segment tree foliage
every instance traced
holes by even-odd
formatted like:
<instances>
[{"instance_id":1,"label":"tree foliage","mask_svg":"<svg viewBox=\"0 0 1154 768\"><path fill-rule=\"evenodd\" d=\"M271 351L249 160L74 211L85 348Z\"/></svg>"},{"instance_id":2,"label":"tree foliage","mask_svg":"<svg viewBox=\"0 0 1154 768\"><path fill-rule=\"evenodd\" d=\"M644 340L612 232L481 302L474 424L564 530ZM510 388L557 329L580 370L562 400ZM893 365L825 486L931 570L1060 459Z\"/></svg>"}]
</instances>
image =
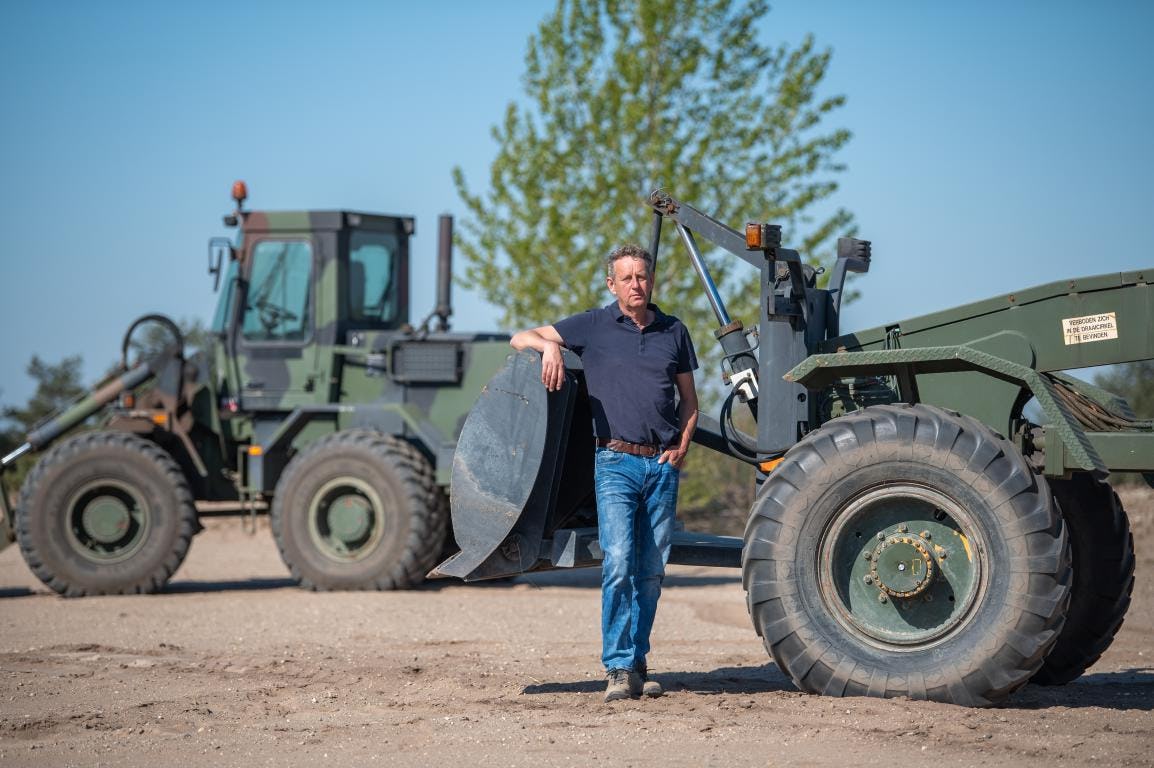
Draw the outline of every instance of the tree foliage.
<instances>
[{"instance_id":1,"label":"tree foliage","mask_svg":"<svg viewBox=\"0 0 1154 768\"><path fill-rule=\"evenodd\" d=\"M505 327L537 326L609 301L604 285L604 259L614 246L629 241L648 246L651 216L643 201L658 187L739 229L749 220L782 224L785 242L817 262L830 259L836 236L853 233L851 214L830 204L842 167L835 158L851 133L823 124L844 102L844 97L820 94L831 56L808 36L796 46L765 44L768 4L762 0L561 0L529 40L524 79L525 101L507 105L503 122L492 129L498 152L490 167L488 191L472 192L460 168L454 168L454 181L467 209L457 243L467 266L463 281L500 309ZM666 226L658 259L655 299L664 310L683 318L697 343L706 403L716 388L719 354L710 337L716 323L701 287L672 228ZM683 512L731 532L746 517L753 470L699 450L691 456L682 483ZM760 297L757 271L697 239L731 316L754 328Z\"/></svg>"},{"instance_id":2,"label":"tree foliage","mask_svg":"<svg viewBox=\"0 0 1154 768\"><path fill-rule=\"evenodd\" d=\"M15 423L14 427L23 432L30 431L36 424L66 406L86 392L81 380L82 359L80 355L64 357L59 364L52 364L34 355L26 368L27 375L37 383L35 393L23 407L5 406L0 412L4 419Z\"/></svg>"},{"instance_id":3,"label":"tree foliage","mask_svg":"<svg viewBox=\"0 0 1154 768\"><path fill-rule=\"evenodd\" d=\"M692 531L721 535L742 536L755 495L754 470L748 465L714 451L697 448L691 451L681 472L677 510L677 517Z\"/></svg>"},{"instance_id":4,"label":"tree foliage","mask_svg":"<svg viewBox=\"0 0 1154 768\"><path fill-rule=\"evenodd\" d=\"M1094 378L1095 385L1125 398L1137 416L1142 419L1154 419L1154 361L1147 360L1117 365L1102 373L1097 374Z\"/></svg>"},{"instance_id":5,"label":"tree foliage","mask_svg":"<svg viewBox=\"0 0 1154 768\"><path fill-rule=\"evenodd\" d=\"M807 37L796 47L763 43L768 5L762 0L561 0L530 39L524 81L527 103L509 103L503 123L492 130L498 149L490 170L488 192L472 193L460 168L454 169L454 180L468 210L458 245L468 266L463 280L503 311L502 323L510 327L533 326L606 302L602 260L615 245L631 240L647 246L651 219L643 200L659 187L740 229L748 219L783 224L787 243L818 259L829 256L835 237L851 230L852 215L827 203L842 167L834 157L851 136L846 129L825 129L821 122L845 102L843 97L818 95L832 55ZM666 227L657 271L655 301L684 320L709 359L708 330L716 325L696 278L670 226ZM759 294L755 270L731 257L706 252L713 276L732 316L754 325Z\"/></svg>"},{"instance_id":6,"label":"tree foliage","mask_svg":"<svg viewBox=\"0 0 1154 768\"><path fill-rule=\"evenodd\" d=\"M1105 371L1095 375L1093 383L1097 386L1124 398L1139 419L1154 419L1154 360L1146 360L1112 366ZM1143 482L1143 475L1136 473L1112 473L1110 479L1112 484L1137 484ZM1146 473L1147 482L1154 486L1154 473Z\"/></svg>"},{"instance_id":7,"label":"tree foliage","mask_svg":"<svg viewBox=\"0 0 1154 768\"><path fill-rule=\"evenodd\" d=\"M0 432L0 455L5 455L25 442L25 436L40 422L71 403L86 391L81 382L82 356L76 355L63 358L57 365L50 363L34 355L25 371L37 384L34 394L23 407L6 406L0 409L0 418L3 422ZM5 473L4 486L12 495L9 503L14 503L15 494L22 484L25 476L37 459L35 455L25 454Z\"/></svg>"}]
</instances>

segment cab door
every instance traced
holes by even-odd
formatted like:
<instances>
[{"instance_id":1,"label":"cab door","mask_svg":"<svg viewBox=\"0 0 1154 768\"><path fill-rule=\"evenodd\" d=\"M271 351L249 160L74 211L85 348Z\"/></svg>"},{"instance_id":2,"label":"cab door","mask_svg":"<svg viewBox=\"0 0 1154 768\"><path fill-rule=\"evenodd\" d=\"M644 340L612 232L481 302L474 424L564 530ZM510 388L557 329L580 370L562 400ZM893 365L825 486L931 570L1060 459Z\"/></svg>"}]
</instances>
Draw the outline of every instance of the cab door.
<instances>
[{"instance_id":1,"label":"cab door","mask_svg":"<svg viewBox=\"0 0 1154 768\"><path fill-rule=\"evenodd\" d=\"M237 357L241 405L244 410L286 410L316 402L321 378L315 341L317 309L316 273L318 265L316 241L309 237L263 237L252 243L248 253L243 307L238 331Z\"/></svg>"}]
</instances>

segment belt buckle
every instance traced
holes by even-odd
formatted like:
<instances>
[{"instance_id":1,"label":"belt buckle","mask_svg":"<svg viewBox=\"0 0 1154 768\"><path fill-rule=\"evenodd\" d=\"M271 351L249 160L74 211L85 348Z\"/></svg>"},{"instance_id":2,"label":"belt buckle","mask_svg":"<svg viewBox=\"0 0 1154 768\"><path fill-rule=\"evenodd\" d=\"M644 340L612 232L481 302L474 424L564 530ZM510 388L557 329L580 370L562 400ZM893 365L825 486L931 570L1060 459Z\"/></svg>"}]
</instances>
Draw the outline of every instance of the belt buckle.
<instances>
[{"instance_id":1,"label":"belt buckle","mask_svg":"<svg viewBox=\"0 0 1154 768\"><path fill-rule=\"evenodd\" d=\"M657 456L659 452L657 446L646 444L630 443L629 445L631 450L635 455L647 458L651 458Z\"/></svg>"}]
</instances>

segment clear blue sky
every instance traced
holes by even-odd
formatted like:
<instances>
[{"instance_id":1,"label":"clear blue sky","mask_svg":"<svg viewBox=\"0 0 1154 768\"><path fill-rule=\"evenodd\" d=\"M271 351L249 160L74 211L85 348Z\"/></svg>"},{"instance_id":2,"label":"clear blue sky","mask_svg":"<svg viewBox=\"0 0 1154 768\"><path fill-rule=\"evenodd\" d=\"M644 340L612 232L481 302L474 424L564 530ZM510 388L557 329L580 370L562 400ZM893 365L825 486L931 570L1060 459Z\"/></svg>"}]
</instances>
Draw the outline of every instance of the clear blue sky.
<instances>
[{"instance_id":1,"label":"clear blue sky","mask_svg":"<svg viewBox=\"0 0 1154 768\"><path fill-rule=\"evenodd\" d=\"M422 317L434 303L435 215L463 211L449 177L452 165L462 165L475 190L484 185L494 149L489 130L511 100L519 100L526 40L553 3L546 0L475 2L80 2L0 3L0 404L22 405L34 387L23 371L33 353L53 362L79 352L91 383L116 359L120 336L133 318L148 311L208 320L216 301L206 271L206 239L221 234L233 179L247 180L252 208L346 208L417 215L413 316ZM862 237L873 240L874 264L842 328L870 326L1064 277L1154 266L1154 2L827 2L779 0L758 33L770 41L796 43L807 31L835 52L825 92L846 94L849 104L833 120L856 134L842 158L848 165L836 202L856 212ZM495 311L456 287L456 330L495 329ZM739 226L746 212L727 213Z\"/></svg>"}]
</instances>

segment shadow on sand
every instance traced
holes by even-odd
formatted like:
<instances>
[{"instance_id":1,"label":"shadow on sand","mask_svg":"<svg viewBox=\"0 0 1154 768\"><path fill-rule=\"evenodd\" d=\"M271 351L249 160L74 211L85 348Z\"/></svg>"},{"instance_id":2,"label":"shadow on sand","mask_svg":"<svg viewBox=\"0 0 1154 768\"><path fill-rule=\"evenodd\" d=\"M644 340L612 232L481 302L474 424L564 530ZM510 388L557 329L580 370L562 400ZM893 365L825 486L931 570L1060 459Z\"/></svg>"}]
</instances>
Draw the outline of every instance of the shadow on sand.
<instances>
[{"instance_id":1,"label":"shadow on sand","mask_svg":"<svg viewBox=\"0 0 1154 768\"><path fill-rule=\"evenodd\" d=\"M1037 710L1059 707L1074 709L1091 708L1154 711L1154 668L1137 668L1113 672L1090 673L1062 687L1029 685L1014 694L1000 707L1004 709ZM687 692L699 695L741 694L748 695L797 690L790 680L772 662L761 666L719 668L711 671L655 673L653 677L661 683L667 692ZM605 683L601 678L586 680L528 685L523 690L523 694L588 694L604 691Z\"/></svg>"},{"instance_id":2,"label":"shadow on sand","mask_svg":"<svg viewBox=\"0 0 1154 768\"><path fill-rule=\"evenodd\" d=\"M725 694L752 694L796 690L789 679L771 662L761 666L719 668L712 671L653 673L652 678L660 682L667 692L686 692L703 696ZM547 683L526 686L522 691L526 694L593 693L604 691L605 681L600 679Z\"/></svg>"},{"instance_id":3,"label":"shadow on sand","mask_svg":"<svg viewBox=\"0 0 1154 768\"><path fill-rule=\"evenodd\" d=\"M1058 686L1045 686L1029 685L1012 696L1005 706L1018 709L1045 709L1055 707L1079 708L1096 707L1107 709L1153 711L1154 707L1154 668L1145 667L1108 672L1091 672L1067 684Z\"/></svg>"},{"instance_id":4,"label":"shadow on sand","mask_svg":"<svg viewBox=\"0 0 1154 768\"><path fill-rule=\"evenodd\" d=\"M601 571L599 567L575 569L560 569L522 575L506 583L522 583L540 587L557 587L601 589ZM668 573L663 582L664 588L679 587L699 587L732 584L741 584L740 572L728 569L713 569L704 574Z\"/></svg>"},{"instance_id":5,"label":"shadow on sand","mask_svg":"<svg viewBox=\"0 0 1154 768\"><path fill-rule=\"evenodd\" d=\"M34 595L38 593L26 587L11 587L9 588L0 588L0 599L24 597Z\"/></svg>"}]
</instances>

